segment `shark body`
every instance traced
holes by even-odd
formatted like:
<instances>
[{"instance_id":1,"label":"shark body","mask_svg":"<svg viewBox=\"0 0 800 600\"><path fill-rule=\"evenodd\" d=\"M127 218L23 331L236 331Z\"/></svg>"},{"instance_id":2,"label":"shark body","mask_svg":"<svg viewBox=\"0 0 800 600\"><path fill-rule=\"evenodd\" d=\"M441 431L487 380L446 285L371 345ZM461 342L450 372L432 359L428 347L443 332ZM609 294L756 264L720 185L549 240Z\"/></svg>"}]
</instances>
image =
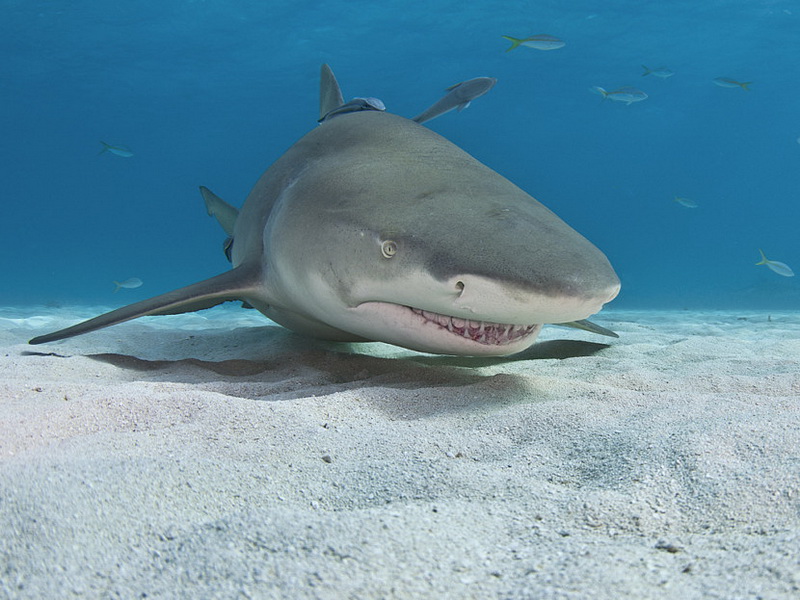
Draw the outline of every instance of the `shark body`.
<instances>
[{"instance_id":1,"label":"shark body","mask_svg":"<svg viewBox=\"0 0 800 600\"><path fill-rule=\"evenodd\" d=\"M531 346L544 323L589 325L583 321L616 296L621 284L604 254L531 196L444 138L412 120L368 106L336 113L343 100L334 75L325 64L322 69L320 118L324 121L292 146L258 180L239 211L204 188L203 193L209 213L215 215L229 235L225 250L234 268L209 279L110 312L62 330L32 339L34 345L85 333L145 315L172 314L204 309L229 300L241 300L281 325L305 335L334 341L381 341L424 352L461 355L509 355Z\"/></svg>"}]
</instances>

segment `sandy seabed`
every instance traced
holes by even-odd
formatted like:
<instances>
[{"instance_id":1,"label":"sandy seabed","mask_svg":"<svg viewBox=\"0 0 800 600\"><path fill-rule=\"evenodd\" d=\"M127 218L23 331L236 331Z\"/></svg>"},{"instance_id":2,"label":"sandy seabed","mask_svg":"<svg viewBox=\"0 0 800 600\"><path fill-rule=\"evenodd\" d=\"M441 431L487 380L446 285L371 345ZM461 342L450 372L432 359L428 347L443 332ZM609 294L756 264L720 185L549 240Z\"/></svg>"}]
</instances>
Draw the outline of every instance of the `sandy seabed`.
<instances>
[{"instance_id":1,"label":"sandy seabed","mask_svg":"<svg viewBox=\"0 0 800 600\"><path fill-rule=\"evenodd\" d=\"M503 599L576 598L800 598L800 313L608 310L594 319L622 336L610 341L584 332L548 327L526 360L500 361L427 356L380 344L326 345L296 337L252 312L230 307L183 316L142 319L62 342L33 347L26 340L98 313L100 308L0 308L0 598L450 598Z\"/></svg>"}]
</instances>

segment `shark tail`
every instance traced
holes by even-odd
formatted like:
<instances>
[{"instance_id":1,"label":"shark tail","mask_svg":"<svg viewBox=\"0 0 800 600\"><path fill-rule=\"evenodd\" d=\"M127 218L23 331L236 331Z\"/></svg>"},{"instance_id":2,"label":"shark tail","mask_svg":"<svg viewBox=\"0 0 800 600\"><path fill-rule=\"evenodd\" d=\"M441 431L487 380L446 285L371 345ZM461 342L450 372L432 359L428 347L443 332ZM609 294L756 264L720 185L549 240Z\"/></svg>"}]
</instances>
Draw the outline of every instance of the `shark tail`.
<instances>
[{"instance_id":1,"label":"shark tail","mask_svg":"<svg viewBox=\"0 0 800 600\"><path fill-rule=\"evenodd\" d=\"M768 264L769 261L766 256L762 249L758 248L761 255L761 260L758 262L754 264L758 265L763 265Z\"/></svg>"}]
</instances>

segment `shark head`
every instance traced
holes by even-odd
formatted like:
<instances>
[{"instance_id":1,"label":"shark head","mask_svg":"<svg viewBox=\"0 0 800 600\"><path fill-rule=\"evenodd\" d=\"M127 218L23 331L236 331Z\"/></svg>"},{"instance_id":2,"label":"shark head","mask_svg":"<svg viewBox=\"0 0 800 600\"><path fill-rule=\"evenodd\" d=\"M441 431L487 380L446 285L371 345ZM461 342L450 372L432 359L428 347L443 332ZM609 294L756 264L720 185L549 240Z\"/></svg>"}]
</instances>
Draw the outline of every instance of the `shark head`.
<instances>
[{"instance_id":1,"label":"shark head","mask_svg":"<svg viewBox=\"0 0 800 600\"><path fill-rule=\"evenodd\" d=\"M304 166L277 199L263 233L265 287L276 292L266 314L299 330L298 319L307 321L306 332L318 335L322 325L369 340L378 340L422 351L451 354L496 355L515 353L531 345L543 324L576 321L595 313L619 292L620 283L604 254L535 199L434 132L398 116L370 111L343 115L308 135L302 145L314 148L336 143L335 159L291 161ZM295 148L306 155L308 148Z\"/></svg>"},{"instance_id":2,"label":"shark head","mask_svg":"<svg viewBox=\"0 0 800 600\"><path fill-rule=\"evenodd\" d=\"M262 175L239 211L202 187L208 213L216 216L229 236L225 248L234 269L209 279L102 315L78 325L33 339L30 343L41 343L81 334L140 316L195 311L228 300L242 300L285 327L318 338L343 341L381 341L425 352L465 355L508 355L532 346L543 324L579 322L599 310L619 292L620 282L603 253L527 193L444 138L412 120L375 109L376 103L345 103L331 70L323 65L319 126L300 139ZM425 121L451 109L455 99L425 110Z\"/></svg>"}]
</instances>

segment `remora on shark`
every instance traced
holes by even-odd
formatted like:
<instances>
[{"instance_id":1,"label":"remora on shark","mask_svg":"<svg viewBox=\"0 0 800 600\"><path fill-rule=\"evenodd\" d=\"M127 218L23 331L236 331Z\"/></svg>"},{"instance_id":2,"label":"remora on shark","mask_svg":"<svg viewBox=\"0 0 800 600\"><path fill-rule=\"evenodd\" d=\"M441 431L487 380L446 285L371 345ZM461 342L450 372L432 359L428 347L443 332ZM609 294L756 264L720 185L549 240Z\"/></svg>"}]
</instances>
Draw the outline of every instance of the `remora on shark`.
<instances>
[{"instance_id":1,"label":"remora on shark","mask_svg":"<svg viewBox=\"0 0 800 600\"><path fill-rule=\"evenodd\" d=\"M323 64L320 89L320 125L300 139L261 176L239 211L204 189L207 207L230 236L225 248L234 268L215 277L112 311L63 330L31 339L30 344L41 344L89 332L138 317L196 311L230 300L242 300L279 324L302 334L334 341L379 341L425 352L461 355L509 355L531 346L544 323L564 324L610 334L585 320L617 295L621 283L604 254L534 198L442 137L414 121L385 112L382 101L360 97L346 104L331 69ZM465 102L462 96L419 115L427 121Z\"/></svg>"}]
</instances>

